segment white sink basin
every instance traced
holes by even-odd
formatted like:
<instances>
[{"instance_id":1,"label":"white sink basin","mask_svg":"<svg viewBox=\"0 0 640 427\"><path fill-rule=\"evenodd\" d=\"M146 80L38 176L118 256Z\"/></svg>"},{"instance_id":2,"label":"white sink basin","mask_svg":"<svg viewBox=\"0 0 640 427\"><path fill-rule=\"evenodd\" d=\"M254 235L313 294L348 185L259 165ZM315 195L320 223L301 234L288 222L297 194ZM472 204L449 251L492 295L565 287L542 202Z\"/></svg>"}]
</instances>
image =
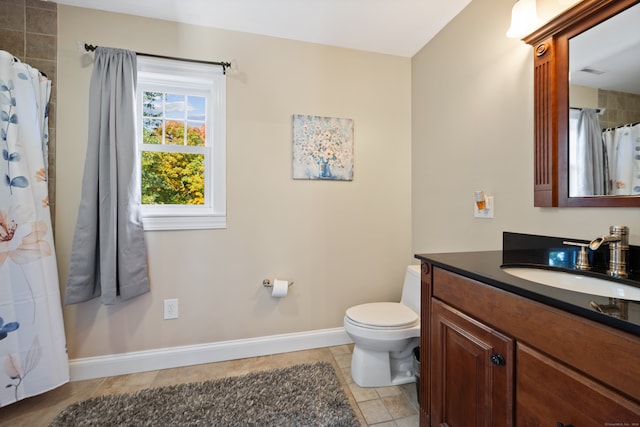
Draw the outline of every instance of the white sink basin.
<instances>
[{"instance_id":1,"label":"white sink basin","mask_svg":"<svg viewBox=\"0 0 640 427\"><path fill-rule=\"evenodd\" d=\"M588 294L634 301L640 301L640 288L622 284L612 281L560 271L521 267L506 267L501 270L511 275L547 286Z\"/></svg>"}]
</instances>

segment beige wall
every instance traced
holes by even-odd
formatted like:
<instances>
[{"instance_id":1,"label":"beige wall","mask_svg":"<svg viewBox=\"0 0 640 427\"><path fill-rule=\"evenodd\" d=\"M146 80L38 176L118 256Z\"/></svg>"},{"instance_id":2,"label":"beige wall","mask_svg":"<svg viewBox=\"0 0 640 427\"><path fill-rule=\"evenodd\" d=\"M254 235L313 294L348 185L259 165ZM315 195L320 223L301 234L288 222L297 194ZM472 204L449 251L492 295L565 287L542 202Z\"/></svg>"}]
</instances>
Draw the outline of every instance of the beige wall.
<instances>
[{"instance_id":1,"label":"beige wall","mask_svg":"<svg viewBox=\"0 0 640 427\"><path fill-rule=\"evenodd\" d=\"M569 92L569 103L570 107L581 108L598 108L598 89L584 86L574 85L570 85Z\"/></svg>"},{"instance_id":2,"label":"beige wall","mask_svg":"<svg viewBox=\"0 0 640 427\"><path fill-rule=\"evenodd\" d=\"M357 303L399 298L405 266L411 262L411 151L411 59L328 47L227 31L201 28L59 5L58 72L58 165L57 248L62 287L66 281L71 243L79 202L87 129L87 102L91 65L76 47L78 42L131 49L135 51L208 60L237 60L240 73L227 80L227 146L228 228L224 230L147 232L152 293L108 308L96 300L63 309L70 358L76 358L340 327L346 307ZM295 181L291 178L291 114L310 114L354 119L355 136L355 165L353 182ZM296 281L287 298L280 300L271 299L261 280L276 276ZM179 320L162 320L162 300L179 298Z\"/></svg>"},{"instance_id":3,"label":"beige wall","mask_svg":"<svg viewBox=\"0 0 640 427\"><path fill-rule=\"evenodd\" d=\"M610 224L621 224L630 226L631 244L640 244L640 210L636 208L533 208L533 48L520 41L506 38L505 33L509 25L512 0L475 0L412 59L412 232L414 253L501 249L502 231L510 231L588 239L607 232ZM495 219L474 219L472 210L473 192L480 189L495 197Z\"/></svg>"}]
</instances>

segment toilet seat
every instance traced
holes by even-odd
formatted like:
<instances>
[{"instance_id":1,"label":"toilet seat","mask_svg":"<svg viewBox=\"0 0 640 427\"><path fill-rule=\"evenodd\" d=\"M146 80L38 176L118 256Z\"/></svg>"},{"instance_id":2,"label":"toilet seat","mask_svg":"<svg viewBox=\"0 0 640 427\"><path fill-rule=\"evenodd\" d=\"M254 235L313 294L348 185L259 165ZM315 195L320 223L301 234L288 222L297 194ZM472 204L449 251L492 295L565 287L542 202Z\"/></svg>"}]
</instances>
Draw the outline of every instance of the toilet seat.
<instances>
[{"instance_id":1,"label":"toilet seat","mask_svg":"<svg viewBox=\"0 0 640 427\"><path fill-rule=\"evenodd\" d=\"M375 303L370 303L353 306L346 310L346 317L354 324L363 328L382 329L402 329L416 325L419 321L418 315L408 307L401 303L389 302L377 302Z\"/></svg>"}]
</instances>

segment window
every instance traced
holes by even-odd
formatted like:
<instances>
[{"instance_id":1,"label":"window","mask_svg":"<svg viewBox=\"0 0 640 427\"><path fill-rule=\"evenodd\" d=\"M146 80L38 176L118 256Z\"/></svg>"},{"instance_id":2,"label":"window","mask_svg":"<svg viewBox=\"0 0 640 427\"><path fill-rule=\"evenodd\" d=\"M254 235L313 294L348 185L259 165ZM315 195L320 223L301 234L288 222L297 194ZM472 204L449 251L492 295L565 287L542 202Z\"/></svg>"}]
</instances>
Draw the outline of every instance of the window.
<instances>
[{"instance_id":1,"label":"window","mask_svg":"<svg viewBox=\"0 0 640 427\"><path fill-rule=\"evenodd\" d=\"M226 228L226 209L225 156L226 146L225 123L225 79L223 71L219 66L139 56L137 60L138 64L137 100L138 104L138 143L139 151L143 222L146 230Z\"/></svg>"}]
</instances>

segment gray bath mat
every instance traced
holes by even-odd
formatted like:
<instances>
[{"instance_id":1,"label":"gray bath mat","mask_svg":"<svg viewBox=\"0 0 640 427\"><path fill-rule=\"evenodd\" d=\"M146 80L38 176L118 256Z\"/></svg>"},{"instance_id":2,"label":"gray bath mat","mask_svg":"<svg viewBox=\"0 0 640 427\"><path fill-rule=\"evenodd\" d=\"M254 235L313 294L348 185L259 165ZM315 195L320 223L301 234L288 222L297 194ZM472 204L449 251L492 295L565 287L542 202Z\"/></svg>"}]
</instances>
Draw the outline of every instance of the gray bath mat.
<instances>
[{"instance_id":1,"label":"gray bath mat","mask_svg":"<svg viewBox=\"0 0 640 427\"><path fill-rule=\"evenodd\" d=\"M70 405L53 420L51 427L74 426L359 426L358 421L332 366L326 362L317 362L216 380L149 389L133 393L92 398Z\"/></svg>"}]
</instances>

